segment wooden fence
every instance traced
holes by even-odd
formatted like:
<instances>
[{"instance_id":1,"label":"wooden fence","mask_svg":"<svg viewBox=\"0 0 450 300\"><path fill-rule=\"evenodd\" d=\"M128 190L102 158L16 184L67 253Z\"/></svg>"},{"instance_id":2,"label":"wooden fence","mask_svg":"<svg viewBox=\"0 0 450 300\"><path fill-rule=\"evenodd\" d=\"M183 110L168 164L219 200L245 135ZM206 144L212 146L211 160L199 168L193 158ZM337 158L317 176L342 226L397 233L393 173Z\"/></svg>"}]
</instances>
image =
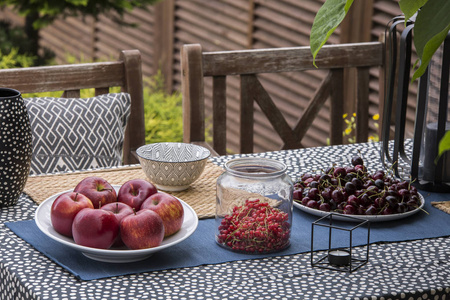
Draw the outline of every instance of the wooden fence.
<instances>
[{"instance_id":1,"label":"wooden fence","mask_svg":"<svg viewBox=\"0 0 450 300\"><path fill-rule=\"evenodd\" d=\"M142 55L144 76L150 76L161 70L165 78L168 91L180 90L180 49L183 44L200 43L205 51L301 46L309 45L309 32L316 13L325 0L222 0L218 1L198 0L166 0L156 5L145 9L136 9L126 15L124 20L137 24L135 28L118 26L107 16L102 16L97 20L90 18L69 18L58 20L51 26L41 31L41 46L52 50L56 55L58 63L64 63L69 54L85 61L116 58L120 49L139 49ZM394 16L400 14L398 4L388 0L355 1L348 16L342 25L330 39L329 43L346 43L378 40L389 20ZM304 75L292 73L271 75L262 77L261 81L291 125L295 122L295 116L302 113L311 95L323 78L323 72L312 71ZM268 151L279 147L282 141L274 138L273 129L263 114L256 114L255 119L255 151ZM328 110L329 103L325 104L303 141L305 146L325 145L329 130ZM237 78L230 78L227 97L229 108L227 113L229 130L236 132L240 126L237 122L238 107L239 83ZM375 69L371 71L370 84L370 103L369 112L371 116L378 113L380 99L378 84L378 73ZM349 84L347 89L345 111L351 114L355 109L355 98L356 92L352 83L355 74L350 71L347 75ZM0 12L0 18L8 19L17 24L23 23L22 19L6 8ZM206 82L205 93L207 100L207 114L211 113L211 82ZM232 151L238 150L238 139L230 133L226 146ZM375 135L376 131L374 122L370 121L370 128ZM414 106L411 106L409 116L412 123Z\"/></svg>"}]
</instances>

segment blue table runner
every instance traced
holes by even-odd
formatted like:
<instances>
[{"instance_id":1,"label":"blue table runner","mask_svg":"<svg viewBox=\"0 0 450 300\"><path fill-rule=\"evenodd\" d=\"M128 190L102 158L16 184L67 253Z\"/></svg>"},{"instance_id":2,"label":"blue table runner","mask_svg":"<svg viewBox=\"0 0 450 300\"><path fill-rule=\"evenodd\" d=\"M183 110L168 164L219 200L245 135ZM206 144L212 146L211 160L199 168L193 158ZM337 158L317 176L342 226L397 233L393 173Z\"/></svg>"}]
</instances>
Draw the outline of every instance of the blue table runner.
<instances>
[{"instance_id":1,"label":"blue table runner","mask_svg":"<svg viewBox=\"0 0 450 300\"><path fill-rule=\"evenodd\" d=\"M214 236L216 224L214 219L200 220L197 230L187 239L176 245L156 253L147 259L139 262L118 264L100 262L89 259L80 252L57 242L44 235L38 228L34 220L11 222L5 223L12 231L39 251L81 280L90 280L160 270L221 263L232 261L263 258L263 257L289 255L307 252L311 250L311 224L319 218L294 208L293 217L293 223L290 247L280 252L269 254L245 254L233 252L220 247L215 243ZM370 224L370 243L395 242L446 236L450 236L450 215L432 206L430 201L442 201L449 200L449 194L423 193L425 200L424 208L428 213L421 211L409 217L393 221ZM315 234L314 241L314 250L327 249L328 234ZM367 241L364 237L365 231L360 231L353 239L353 246L364 245ZM347 232L335 231L334 236L345 241Z\"/></svg>"}]
</instances>

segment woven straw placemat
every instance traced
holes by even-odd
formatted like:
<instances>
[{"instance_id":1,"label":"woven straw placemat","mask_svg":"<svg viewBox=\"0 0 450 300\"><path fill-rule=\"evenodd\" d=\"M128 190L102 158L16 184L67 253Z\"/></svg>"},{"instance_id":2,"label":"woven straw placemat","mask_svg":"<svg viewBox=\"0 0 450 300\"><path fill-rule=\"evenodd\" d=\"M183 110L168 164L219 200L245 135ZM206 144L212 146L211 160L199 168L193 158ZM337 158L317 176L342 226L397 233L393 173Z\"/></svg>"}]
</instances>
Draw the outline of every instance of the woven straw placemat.
<instances>
[{"instance_id":1,"label":"woven straw placemat","mask_svg":"<svg viewBox=\"0 0 450 300\"><path fill-rule=\"evenodd\" d=\"M450 214L450 201L441 201L439 202L431 202L432 205L437 208L449 214Z\"/></svg>"},{"instance_id":2,"label":"woven straw placemat","mask_svg":"<svg viewBox=\"0 0 450 300\"><path fill-rule=\"evenodd\" d=\"M24 192L32 198L38 205L48 198L53 195L64 191L73 189L84 178L90 176L97 176L103 178L113 185L121 185L127 181L133 179L143 179L148 180L141 167L138 165L136 166L122 167L117 168L60 174L37 176L30 176L27 181ZM222 168L208 161L200 178L197 180L186 190L178 192L168 192L184 201L194 209L200 219L205 218L210 218L215 216L216 193L216 181L219 175L223 172Z\"/></svg>"}]
</instances>

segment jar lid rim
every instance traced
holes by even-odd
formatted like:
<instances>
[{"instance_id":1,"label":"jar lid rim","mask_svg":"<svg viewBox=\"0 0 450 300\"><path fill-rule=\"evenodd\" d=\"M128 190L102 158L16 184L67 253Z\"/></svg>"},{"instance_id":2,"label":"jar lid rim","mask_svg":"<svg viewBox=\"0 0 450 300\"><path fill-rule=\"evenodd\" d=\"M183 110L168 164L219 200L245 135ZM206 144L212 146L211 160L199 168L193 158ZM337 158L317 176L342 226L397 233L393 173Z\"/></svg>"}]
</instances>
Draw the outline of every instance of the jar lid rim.
<instances>
[{"instance_id":1,"label":"jar lid rim","mask_svg":"<svg viewBox=\"0 0 450 300\"><path fill-rule=\"evenodd\" d=\"M229 160L225 164L225 170L230 173L237 176L246 177L276 177L282 175L286 172L287 168L286 164L280 161L273 159L268 158L252 157L242 157ZM238 166L242 167L246 166L253 167L258 167L263 169L271 170L268 172L249 172L241 171L234 168Z\"/></svg>"}]
</instances>

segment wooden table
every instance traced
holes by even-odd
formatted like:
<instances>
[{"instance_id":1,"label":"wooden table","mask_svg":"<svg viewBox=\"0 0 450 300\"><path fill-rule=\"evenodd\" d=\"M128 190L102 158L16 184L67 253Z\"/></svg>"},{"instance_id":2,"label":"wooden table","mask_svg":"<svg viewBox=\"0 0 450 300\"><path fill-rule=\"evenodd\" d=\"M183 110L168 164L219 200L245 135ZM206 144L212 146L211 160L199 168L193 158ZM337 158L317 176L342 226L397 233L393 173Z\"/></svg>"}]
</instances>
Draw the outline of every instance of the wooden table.
<instances>
[{"instance_id":1,"label":"wooden table","mask_svg":"<svg viewBox=\"0 0 450 300\"><path fill-rule=\"evenodd\" d=\"M22 195L17 206L0 209L0 299L444 299L450 297L450 228L440 237L401 242L377 243L370 245L369 263L352 273L348 273L311 267L309 253L301 253L290 255L252 259L150 272L124 276L86 281L80 280L25 242L4 225L5 222L33 219L36 204L25 195ZM285 162L288 166L288 171L293 179L302 173L327 167L332 162L347 164L351 156L361 151L370 169L379 168L378 144L369 143L271 152L250 155L277 159ZM219 165L238 155L213 158L213 162ZM300 241L306 243L311 241Z\"/></svg>"}]
</instances>

